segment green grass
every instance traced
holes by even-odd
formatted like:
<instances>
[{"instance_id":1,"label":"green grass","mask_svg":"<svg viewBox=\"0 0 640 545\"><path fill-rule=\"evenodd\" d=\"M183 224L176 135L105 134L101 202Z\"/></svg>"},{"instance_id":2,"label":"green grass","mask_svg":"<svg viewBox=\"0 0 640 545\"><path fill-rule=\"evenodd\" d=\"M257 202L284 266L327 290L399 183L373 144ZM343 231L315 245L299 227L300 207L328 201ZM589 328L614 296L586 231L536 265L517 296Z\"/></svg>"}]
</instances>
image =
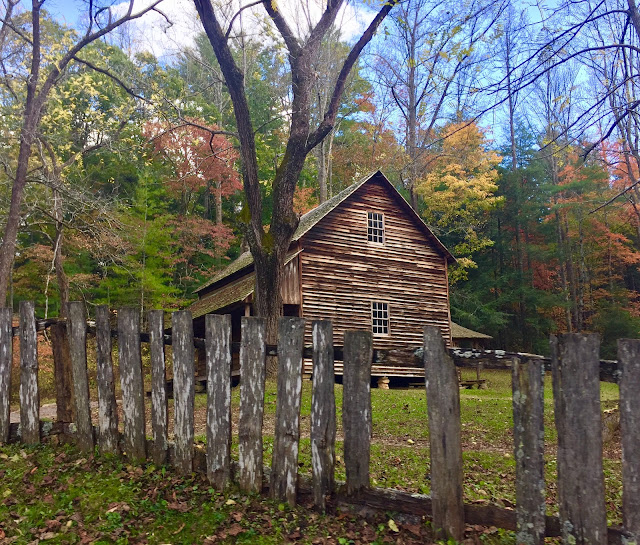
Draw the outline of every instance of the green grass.
<instances>
[{"instance_id":1,"label":"green grass","mask_svg":"<svg viewBox=\"0 0 640 545\"><path fill-rule=\"evenodd\" d=\"M515 504L515 463L513 455L513 429L511 378L510 371L484 370L481 377L487 380L487 389L460 389L465 501L486 500L506 505ZM423 388L385 390L371 388L373 432L370 469L372 484L376 486L402 489L412 492L429 493L429 437L426 394ZM544 393L545 415L546 474L549 515L557 513L555 482L557 478L555 455L557 436L554 422L551 377L546 376ZM606 491L609 523L621 522L621 463L619 457L619 445L608 445L607 453L615 458L604 458ZM303 434L300 449L300 472L311 474L310 447L308 438ZM619 397L618 385L601 382L601 399L605 407ZM275 416L275 384L268 382L266 389L265 415ZM301 413L303 419L309 417L311 406L311 385L307 381L303 386ZM342 441L337 442L336 479L344 479ZM342 386L335 385L338 433L341 433ZM265 463L269 464L273 438L265 438ZM463 370L463 379L475 379L475 370ZM236 407L239 403L239 387L233 391L233 402Z\"/></svg>"},{"instance_id":2,"label":"green grass","mask_svg":"<svg viewBox=\"0 0 640 545\"><path fill-rule=\"evenodd\" d=\"M515 504L515 463L513 455L513 429L511 378L509 371L485 370L481 377L487 380L487 389L460 389L465 501L489 501L505 505ZM429 493L429 437L426 394L424 388L396 389L386 390L371 388L373 430L370 471L372 484L376 486L401 489L412 492ZM550 376L546 376L544 396L545 412L546 477L549 515L557 513L555 452L557 437L553 414L553 396ZM606 450L610 456L613 451L614 459L604 459L608 514L610 523L620 523L621 466L619 457L619 446ZM308 422L311 408L311 383L304 382L301 403L302 435L299 457L300 473L311 475L310 445L304 422ZM265 416L267 420L275 416L276 384L267 381L265 397ZM601 398L605 407L618 398L618 388L616 384L601 383ZM342 442L337 440L336 479L345 479L343 459ZM342 385L335 385L338 436L341 432ZM267 436L265 440L265 464L270 465L273 439ZM237 409L239 405L239 387L232 392L232 404ZM463 370L463 379L475 379L475 370ZM195 403L205 405L206 397Z\"/></svg>"}]
</instances>

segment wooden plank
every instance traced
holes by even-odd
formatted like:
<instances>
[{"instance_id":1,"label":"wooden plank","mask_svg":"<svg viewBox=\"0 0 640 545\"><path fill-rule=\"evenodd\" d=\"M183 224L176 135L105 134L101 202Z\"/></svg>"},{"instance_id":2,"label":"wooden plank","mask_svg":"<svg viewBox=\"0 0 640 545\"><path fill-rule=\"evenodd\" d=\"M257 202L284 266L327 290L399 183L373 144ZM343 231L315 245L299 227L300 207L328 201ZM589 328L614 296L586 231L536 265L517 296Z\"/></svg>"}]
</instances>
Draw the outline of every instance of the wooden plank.
<instances>
[{"instance_id":1,"label":"wooden plank","mask_svg":"<svg viewBox=\"0 0 640 545\"><path fill-rule=\"evenodd\" d=\"M152 403L151 410L152 443L151 456L154 464L158 466L164 465L167 461L168 443L168 405L166 387L166 367L164 345L164 312L160 310L151 310L148 314L149 339L150 349L152 390L151 399Z\"/></svg>"},{"instance_id":2,"label":"wooden plank","mask_svg":"<svg viewBox=\"0 0 640 545\"><path fill-rule=\"evenodd\" d=\"M172 312L173 362L174 388L174 409L175 421L174 426L175 446L175 457L174 464L180 474L187 475L192 472L193 466L194 418L195 384L195 360L193 340L193 323L190 311Z\"/></svg>"},{"instance_id":3,"label":"wooden plank","mask_svg":"<svg viewBox=\"0 0 640 545\"><path fill-rule=\"evenodd\" d=\"M595 334L566 334L551 337L552 371L556 425L558 433L557 467L558 471L558 500L563 542L572 545L605 545L607 541L607 527L602 459L602 431L599 377L599 336Z\"/></svg>"},{"instance_id":4,"label":"wooden plank","mask_svg":"<svg viewBox=\"0 0 640 545\"><path fill-rule=\"evenodd\" d=\"M315 506L324 511L326 507L326 495L333 493L335 473L336 406L335 408L333 341L332 323L328 320L313 321L312 327L313 349L313 378L310 438L311 442L313 485L313 496Z\"/></svg>"},{"instance_id":5,"label":"wooden plank","mask_svg":"<svg viewBox=\"0 0 640 545\"><path fill-rule=\"evenodd\" d=\"M299 419L301 396L305 319L292 317L280 318L278 329L278 366L275 434L272 460L270 497L286 500L293 507L296 502L297 475L300 432Z\"/></svg>"},{"instance_id":6,"label":"wooden plank","mask_svg":"<svg viewBox=\"0 0 640 545\"><path fill-rule=\"evenodd\" d=\"M83 302L69 302L68 307L69 345L71 358L75 408L75 420L77 428L76 441L81 451L91 452L94 447L93 429L91 419L91 414L86 349L87 327L84 306Z\"/></svg>"},{"instance_id":7,"label":"wooden plank","mask_svg":"<svg viewBox=\"0 0 640 545\"><path fill-rule=\"evenodd\" d=\"M431 492L433 507L433 527L438 537L462 541L464 534L463 479L462 462L460 409L459 391L457 374L452 360L447 354L439 327L427 326L424 329L424 360L430 447Z\"/></svg>"},{"instance_id":8,"label":"wooden plank","mask_svg":"<svg viewBox=\"0 0 640 545\"><path fill-rule=\"evenodd\" d=\"M139 311L134 308L120 308L117 317L119 367L122 396L122 403L124 434L123 432L125 453L132 462L141 463L146 459L144 387L143 383L140 342L140 318Z\"/></svg>"},{"instance_id":9,"label":"wooden plank","mask_svg":"<svg viewBox=\"0 0 640 545\"><path fill-rule=\"evenodd\" d=\"M266 324L264 319L255 317L241 317L240 377L240 404L238 428L238 444L239 456L238 483L241 489L246 492L260 492L262 488L263 464L263 448L262 433L264 406L264 398L266 355L265 345L266 335Z\"/></svg>"},{"instance_id":10,"label":"wooden plank","mask_svg":"<svg viewBox=\"0 0 640 545\"><path fill-rule=\"evenodd\" d=\"M13 341L12 328L12 308L0 308L0 444L7 443L9 439L10 417L11 380L12 360L12 345Z\"/></svg>"},{"instance_id":11,"label":"wooden plank","mask_svg":"<svg viewBox=\"0 0 640 545\"><path fill-rule=\"evenodd\" d=\"M514 435L514 454L516 465L516 477L517 543L529 545L543 545L545 536L545 517L546 511L544 469L544 368L543 361L534 359L522 360L516 358L513 363L512 372Z\"/></svg>"},{"instance_id":12,"label":"wooden plank","mask_svg":"<svg viewBox=\"0 0 640 545\"><path fill-rule=\"evenodd\" d=\"M370 376L372 353L372 334L368 331L344 331L344 365L342 417L344 438L344 457L346 473L346 494L355 494L370 486L369 464L370 460L370 445L372 425L370 386Z\"/></svg>"},{"instance_id":13,"label":"wooden plank","mask_svg":"<svg viewBox=\"0 0 640 545\"><path fill-rule=\"evenodd\" d=\"M117 454L119 449L118 414L115 393L115 386L112 356L112 347L110 317L110 311L106 305L96 306L96 360L97 370L96 374L98 393L98 443L101 451L106 453Z\"/></svg>"},{"instance_id":14,"label":"wooden plank","mask_svg":"<svg viewBox=\"0 0 640 545\"><path fill-rule=\"evenodd\" d=\"M22 442L26 444L40 444L39 417L39 401L38 372L37 339L34 309L34 303L30 301L20 301L19 309L20 317L19 333L20 339L20 367L21 371L20 384L20 417Z\"/></svg>"},{"instance_id":15,"label":"wooden plank","mask_svg":"<svg viewBox=\"0 0 640 545\"><path fill-rule=\"evenodd\" d=\"M64 422L69 423L73 421L73 392L72 381L71 360L66 323L63 321L57 321L50 324L50 332L54 366L54 371L56 395L56 418L58 422Z\"/></svg>"},{"instance_id":16,"label":"wooden plank","mask_svg":"<svg viewBox=\"0 0 640 545\"><path fill-rule=\"evenodd\" d=\"M621 371L620 384L620 426L621 430L623 490L622 505L623 527L634 536L637 543L640 538L640 397L637 392L640 384L640 340L620 339L618 343L618 360Z\"/></svg>"},{"instance_id":17,"label":"wooden plank","mask_svg":"<svg viewBox=\"0 0 640 545\"><path fill-rule=\"evenodd\" d=\"M229 485L231 473L230 465L231 429L231 367L232 363L231 348L231 340L232 328L230 315L219 315L207 314L205 318L207 385L207 471L208 479L215 488L222 490Z\"/></svg>"}]
</instances>

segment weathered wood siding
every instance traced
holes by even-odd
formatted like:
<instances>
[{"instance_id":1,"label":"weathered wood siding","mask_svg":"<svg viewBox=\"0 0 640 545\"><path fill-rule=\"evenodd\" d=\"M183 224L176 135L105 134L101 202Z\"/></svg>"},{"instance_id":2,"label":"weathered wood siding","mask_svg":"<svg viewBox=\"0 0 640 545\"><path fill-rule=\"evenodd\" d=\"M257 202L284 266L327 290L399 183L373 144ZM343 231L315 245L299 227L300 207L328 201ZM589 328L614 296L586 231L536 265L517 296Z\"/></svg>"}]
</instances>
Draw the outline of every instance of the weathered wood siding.
<instances>
[{"instance_id":1,"label":"weathered wood siding","mask_svg":"<svg viewBox=\"0 0 640 545\"><path fill-rule=\"evenodd\" d=\"M371 329L371 301L388 302L391 327L387 336L373 335L374 348L412 344L421 345L424 325L439 326L446 344L450 345L449 300L445 259L430 241L415 219L411 217L381 183L374 181L363 186L323 219L302 238L301 271L303 314L307 324L305 344L311 345L311 320L332 319L334 326L334 342L342 345L344 331L348 329ZM367 239L367 215L368 211L384 213L385 244L370 244Z\"/></svg>"},{"instance_id":2,"label":"weathered wood siding","mask_svg":"<svg viewBox=\"0 0 640 545\"><path fill-rule=\"evenodd\" d=\"M300 284L299 280L300 276L299 263L299 255L285 265L284 272L284 277L282 282L281 291L283 300L283 304L299 305L301 301L300 294Z\"/></svg>"}]
</instances>

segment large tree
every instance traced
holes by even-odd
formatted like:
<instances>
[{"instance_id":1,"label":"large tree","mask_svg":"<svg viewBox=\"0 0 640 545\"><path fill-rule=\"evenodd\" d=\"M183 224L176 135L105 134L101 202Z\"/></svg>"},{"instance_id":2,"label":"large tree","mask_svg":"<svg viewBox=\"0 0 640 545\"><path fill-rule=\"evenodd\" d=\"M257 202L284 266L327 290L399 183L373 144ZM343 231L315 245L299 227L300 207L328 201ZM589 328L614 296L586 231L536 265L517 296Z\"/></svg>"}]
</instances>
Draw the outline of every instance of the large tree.
<instances>
[{"instance_id":1,"label":"large tree","mask_svg":"<svg viewBox=\"0 0 640 545\"><path fill-rule=\"evenodd\" d=\"M285 152L278 164L273 182L273 211L269 228L265 229L262 222L262 195L257 163L255 133L246 93L243 72L236 62L230 42L235 16L229 21L223 20L223 12L209 0L193 0L212 46L228 88L234 109L241 156L243 181L247 202L246 237L255 262L256 276L256 294L255 307L257 314L267 318L267 334L270 339L274 338L277 326L277 318L281 313L282 301L280 289L285 257L298 222L293 206L294 191L308 155L331 132L336 119L348 76L363 49L370 41L381 23L398 0L386 0L368 27L352 47L343 64L334 83L330 101L322 119L312 127L312 94L316 78L314 67L323 39L335 23L336 17L345 3L344 0L327 0L321 18L303 35L297 35L275 0L265 0L248 4L244 7L261 4L287 49L290 68L290 97L289 112L290 128Z\"/></svg>"}]
</instances>

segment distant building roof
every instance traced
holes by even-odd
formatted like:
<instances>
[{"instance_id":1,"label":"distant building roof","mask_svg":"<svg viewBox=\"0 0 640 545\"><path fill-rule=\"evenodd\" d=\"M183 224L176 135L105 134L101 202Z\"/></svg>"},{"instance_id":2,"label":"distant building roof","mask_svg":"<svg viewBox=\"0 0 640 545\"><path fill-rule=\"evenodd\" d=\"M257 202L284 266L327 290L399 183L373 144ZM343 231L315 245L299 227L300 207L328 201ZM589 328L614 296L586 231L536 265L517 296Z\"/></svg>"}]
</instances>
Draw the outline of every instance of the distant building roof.
<instances>
[{"instance_id":1,"label":"distant building roof","mask_svg":"<svg viewBox=\"0 0 640 545\"><path fill-rule=\"evenodd\" d=\"M452 321L451 322L451 333L452 339L492 339L493 337L470 329L462 326Z\"/></svg>"},{"instance_id":2,"label":"distant building roof","mask_svg":"<svg viewBox=\"0 0 640 545\"><path fill-rule=\"evenodd\" d=\"M436 246L450 261L455 262L455 258L415 212L406 201L379 170L364 177L341 192L300 217L298 226L292 238L292 242L298 241L303 236L339 205L366 183L374 177L384 180L395 193L407 212L415 217L422 226L427 235L431 238ZM225 268L195 290L197 293L215 284L237 272L253 264L253 257L249 251L242 254Z\"/></svg>"}]
</instances>

